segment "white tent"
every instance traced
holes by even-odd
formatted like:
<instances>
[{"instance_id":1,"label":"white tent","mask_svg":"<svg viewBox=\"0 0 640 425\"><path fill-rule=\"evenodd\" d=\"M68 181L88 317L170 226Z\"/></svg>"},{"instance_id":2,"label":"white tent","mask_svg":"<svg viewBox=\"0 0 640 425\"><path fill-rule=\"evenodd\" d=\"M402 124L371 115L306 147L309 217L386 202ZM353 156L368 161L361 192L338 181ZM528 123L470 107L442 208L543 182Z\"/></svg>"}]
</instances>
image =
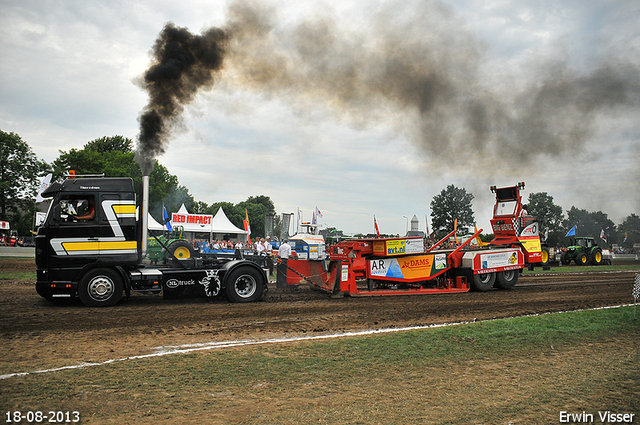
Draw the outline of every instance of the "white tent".
<instances>
[{"instance_id":1,"label":"white tent","mask_svg":"<svg viewBox=\"0 0 640 425\"><path fill-rule=\"evenodd\" d=\"M148 213L148 226L147 226L149 230L160 231L166 230L163 225L162 225L155 220L152 215Z\"/></svg>"},{"instance_id":2,"label":"white tent","mask_svg":"<svg viewBox=\"0 0 640 425\"><path fill-rule=\"evenodd\" d=\"M212 233L219 234L238 234L246 235L248 232L235 226L228 218L225 213L221 206L213 219L212 228Z\"/></svg>"}]
</instances>

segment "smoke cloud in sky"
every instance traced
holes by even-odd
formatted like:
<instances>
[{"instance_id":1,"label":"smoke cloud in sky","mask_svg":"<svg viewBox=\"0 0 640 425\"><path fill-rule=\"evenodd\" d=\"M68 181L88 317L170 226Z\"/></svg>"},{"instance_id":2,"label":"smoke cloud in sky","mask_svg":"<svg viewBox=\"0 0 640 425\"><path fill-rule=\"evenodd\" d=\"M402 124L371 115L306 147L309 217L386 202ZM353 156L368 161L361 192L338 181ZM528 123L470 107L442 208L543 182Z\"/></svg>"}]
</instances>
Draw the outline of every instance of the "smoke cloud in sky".
<instances>
[{"instance_id":1,"label":"smoke cloud in sky","mask_svg":"<svg viewBox=\"0 0 640 425\"><path fill-rule=\"evenodd\" d=\"M165 25L153 47L150 67L138 83L149 94L149 102L139 117L138 153L143 165L163 153L186 105L202 90L211 89L216 81L224 79L226 88L252 91L283 100L302 115L320 109L355 126L386 125L412 140L428 155L450 163L471 159L482 161L500 156L513 166L539 157L572 154L581 148L592 134L597 116L640 106L640 72L638 65L613 56L589 69L572 69L568 60L544 61L527 70L526 77L512 76L513 81L496 85L487 75L487 47L477 36L469 32L450 9L436 0L405 5L401 14L390 5L366 15L366 25L351 26L329 12L298 20L284 19L276 8L241 0L229 4L225 26L208 29L198 36L172 24Z\"/></svg>"}]
</instances>

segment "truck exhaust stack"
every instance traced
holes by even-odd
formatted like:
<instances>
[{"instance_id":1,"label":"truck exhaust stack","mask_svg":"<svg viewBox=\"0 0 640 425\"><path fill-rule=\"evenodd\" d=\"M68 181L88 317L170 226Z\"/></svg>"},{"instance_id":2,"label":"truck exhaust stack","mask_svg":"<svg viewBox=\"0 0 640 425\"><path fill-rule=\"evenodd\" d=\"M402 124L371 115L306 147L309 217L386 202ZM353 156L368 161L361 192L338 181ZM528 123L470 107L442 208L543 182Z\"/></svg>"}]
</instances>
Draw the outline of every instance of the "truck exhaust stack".
<instances>
[{"instance_id":1,"label":"truck exhaust stack","mask_svg":"<svg viewBox=\"0 0 640 425\"><path fill-rule=\"evenodd\" d=\"M141 254L141 259L145 258L147 253L148 237L148 215L149 193L149 175L143 175L142 180L143 185L142 194L142 206L141 211L142 221L141 219L142 227Z\"/></svg>"}]
</instances>

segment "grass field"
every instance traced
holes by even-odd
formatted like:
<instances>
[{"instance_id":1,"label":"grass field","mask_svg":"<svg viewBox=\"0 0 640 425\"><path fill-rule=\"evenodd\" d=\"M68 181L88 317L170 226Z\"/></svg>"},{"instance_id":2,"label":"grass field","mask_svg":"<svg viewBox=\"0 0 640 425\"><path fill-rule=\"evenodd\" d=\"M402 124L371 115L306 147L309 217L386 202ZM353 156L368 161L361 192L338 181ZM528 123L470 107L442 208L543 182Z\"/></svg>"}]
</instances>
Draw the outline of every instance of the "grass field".
<instances>
[{"instance_id":1,"label":"grass field","mask_svg":"<svg viewBox=\"0 0 640 425\"><path fill-rule=\"evenodd\" d=\"M633 307L610 309L527 317L361 337L247 346L116 362L106 365L8 378L0 381L1 407L4 412L12 410L74 410L80 412L82 423L307 424L559 424L559 412L591 413L598 417L598 411L640 414L639 319L634 319Z\"/></svg>"}]
</instances>

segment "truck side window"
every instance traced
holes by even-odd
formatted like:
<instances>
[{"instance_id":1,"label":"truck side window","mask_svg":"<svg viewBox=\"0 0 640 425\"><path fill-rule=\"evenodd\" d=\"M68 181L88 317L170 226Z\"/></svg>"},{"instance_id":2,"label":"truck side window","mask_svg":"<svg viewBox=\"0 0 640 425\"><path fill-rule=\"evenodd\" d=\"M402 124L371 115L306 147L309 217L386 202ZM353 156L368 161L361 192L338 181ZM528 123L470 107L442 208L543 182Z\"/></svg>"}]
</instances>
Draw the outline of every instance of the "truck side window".
<instances>
[{"instance_id":1,"label":"truck side window","mask_svg":"<svg viewBox=\"0 0 640 425\"><path fill-rule=\"evenodd\" d=\"M60 206L61 222L63 223L76 222L86 222L95 220L95 199L93 195L84 195L80 196L73 196L66 198L60 199Z\"/></svg>"}]
</instances>

